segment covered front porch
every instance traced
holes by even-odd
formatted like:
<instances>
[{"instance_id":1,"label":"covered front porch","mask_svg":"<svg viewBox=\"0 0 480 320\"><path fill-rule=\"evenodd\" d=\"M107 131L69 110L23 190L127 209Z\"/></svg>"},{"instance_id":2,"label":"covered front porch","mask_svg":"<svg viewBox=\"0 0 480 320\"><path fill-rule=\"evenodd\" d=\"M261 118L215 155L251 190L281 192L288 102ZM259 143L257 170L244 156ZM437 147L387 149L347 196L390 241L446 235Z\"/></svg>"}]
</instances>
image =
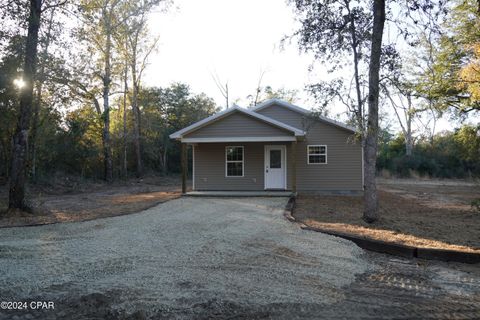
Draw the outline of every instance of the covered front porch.
<instances>
[{"instance_id":1,"label":"covered front porch","mask_svg":"<svg viewBox=\"0 0 480 320\"><path fill-rule=\"evenodd\" d=\"M192 191L241 191L246 192L273 191L290 191L295 193L297 189L296 164L297 160L297 141L304 138L305 132L281 122L246 109L234 106L191 125L170 135L172 139L178 140L182 145L181 159L182 175L182 191L184 195L187 190L186 182L187 178L187 151L190 145L192 149Z\"/></svg>"},{"instance_id":2,"label":"covered front porch","mask_svg":"<svg viewBox=\"0 0 480 320\"><path fill-rule=\"evenodd\" d=\"M297 193L297 137L284 138L273 141L267 137L262 141L251 142L248 138L239 138L232 142L182 142L181 164L182 170L182 193L191 196L264 196L273 197L278 196L285 197ZM188 159L188 151L191 147L192 157L192 191L187 193Z\"/></svg>"}]
</instances>

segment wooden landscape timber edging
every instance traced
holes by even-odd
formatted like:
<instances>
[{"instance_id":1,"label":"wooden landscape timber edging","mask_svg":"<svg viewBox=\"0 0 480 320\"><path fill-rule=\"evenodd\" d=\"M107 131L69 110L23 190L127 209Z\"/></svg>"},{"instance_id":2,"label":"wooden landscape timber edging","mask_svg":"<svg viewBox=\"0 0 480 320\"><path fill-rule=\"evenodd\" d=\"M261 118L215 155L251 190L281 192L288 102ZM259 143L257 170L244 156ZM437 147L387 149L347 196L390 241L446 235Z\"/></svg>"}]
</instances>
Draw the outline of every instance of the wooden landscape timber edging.
<instances>
[{"instance_id":1,"label":"wooden landscape timber edging","mask_svg":"<svg viewBox=\"0 0 480 320\"><path fill-rule=\"evenodd\" d=\"M473 264L480 263L480 253L474 253L440 249L417 247L393 243L361 237L353 235L305 225L304 223L298 222L292 214L296 203L296 199L293 195L287 203L284 212L284 217L288 220L299 224L301 229L323 233L343 238L352 241L362 249L409 258L417 258L430 260L451 261Z\"/></svg>"}]
</instances>

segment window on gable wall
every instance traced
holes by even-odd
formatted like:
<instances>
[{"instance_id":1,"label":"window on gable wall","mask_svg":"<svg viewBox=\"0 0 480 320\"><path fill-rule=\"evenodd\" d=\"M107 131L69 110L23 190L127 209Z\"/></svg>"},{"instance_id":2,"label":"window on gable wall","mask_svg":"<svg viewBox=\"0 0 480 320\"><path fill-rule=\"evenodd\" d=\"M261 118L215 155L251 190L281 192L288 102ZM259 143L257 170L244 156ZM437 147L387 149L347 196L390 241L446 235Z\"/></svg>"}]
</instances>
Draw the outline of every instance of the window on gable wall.
<instances>
[{"instance_id":1,"label":"window on gable wall","mask_svg":"<svg viewBox=\"0 0 480 320\"><path fill-rule=\"evenodd\" d=\"M325 145L308 145L307 147L308 159L308 164L326 164L327 162L327 146Z\"/></svg>"}]
</instances>

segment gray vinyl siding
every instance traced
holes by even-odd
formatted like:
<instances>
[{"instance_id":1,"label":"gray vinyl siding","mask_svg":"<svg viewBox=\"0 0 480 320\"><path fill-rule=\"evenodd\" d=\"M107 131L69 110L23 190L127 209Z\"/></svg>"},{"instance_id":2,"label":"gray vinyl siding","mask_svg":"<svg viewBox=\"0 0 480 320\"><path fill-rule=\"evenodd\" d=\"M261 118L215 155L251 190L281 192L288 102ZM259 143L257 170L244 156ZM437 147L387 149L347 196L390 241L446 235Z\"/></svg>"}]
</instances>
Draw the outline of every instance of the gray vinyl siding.
<instances>
[{"instance_id":1,"label":"gray vinyl siding","mask_svg":"<svg viewBox=\"0 0 480 320\"><path fill-rule=\"evenodd\" d=\"M362 168L362 150L360 142L355 142L353 138L353 133L349 131L321 121L313 121L307 125L307 133L304 141L297 142L297 189L299 192L304 191L357 191L363 189ZM259 111L261 114L304 130L304 115L281 106L273 105ZM327 145L327 164L307 164L307 145Z\"/></svg>"},{"instance_id":2,"label":"gray vinyl siding","mask_svg":"<svg viewBox=\"0 0 480 320\"><path fill-rule=\"evenodd\" d=\"M286 145L287 149L287 189L290 189L292 176L291 169L291 146L289 141L284 143L200 143L195 146L195 161L194 166L195 178L195 190L222 190L235 191L264 190L264 146L273 144ZM244 146L244 177L225 177L225 146Z\"/></svg>"},{"instance_id":3,"label":"gray vinyl siding","mask_svg":"<svg viewBox=\"0 0 480 320\"><path fill-rule=\"evenodd\" d=\"M355 191L362 190L362 151L361 144L353 141L353 136L351 132L321 122L317 122L309 127L305 141L297 142L297 154L298 158L297 165L297 179L298 191ZM307 145L327 145L327 164L307 164Z\"/></svg>"},{"instance_id":4,"label":"gray vinyl siding","mask_svg":"<svg viewBox=\"0 0 480 320\"><path fill-rule=\"evenodd\" d=\"M271 118L279 121L299 129L304 130L305 126L304 122L305 122L303 115L297 112L281 106L273 105L260 110L259 109L258 113Z\"/></svg>"},{"instance_id":5,"label":"gray vinyl siding","mask_svg":"<svg viewBox=\"0 0 480 320\"><path fill-rule=\"evenodd\" d=\"M283 136L293 136L293 133L283 129L274 126L244 114L237 112L235 112L221 119L184 136L184 138L203 138L226 137L260 137Z\"/></svg>"}]
</instances>

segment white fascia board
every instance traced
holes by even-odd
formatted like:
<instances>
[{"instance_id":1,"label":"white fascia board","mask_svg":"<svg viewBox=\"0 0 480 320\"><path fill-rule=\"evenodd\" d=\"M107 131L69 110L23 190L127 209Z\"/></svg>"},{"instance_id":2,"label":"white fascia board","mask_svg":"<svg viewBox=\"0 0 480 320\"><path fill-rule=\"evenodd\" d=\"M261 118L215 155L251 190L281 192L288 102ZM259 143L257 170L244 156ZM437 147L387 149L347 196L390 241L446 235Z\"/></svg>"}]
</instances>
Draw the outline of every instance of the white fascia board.
<instances>
[{"instance_id":1,"label":"white fascia board","mask_svg":"<svg viewBox=\"0 0 480 320\"><path fill-rule=\"evenodd\" d=\"M209 143L230 142L271 142L292 141L296 141L296 137L292 136L274 136L270 137L223 137L201 138L181 138L181 143Z\"/></svg>"},{"instance_id":2,"label":"white fascia board","mask_svg":"<svg viewBox=\"0 0 480 320\"><path fill-rule=\"evenodd\" d=\"M254 112L257 112L265 108L274 104L277 104L287 108L288 109L298 112L305 115L309 115L312 113L311 111L292 104L288 102L278 99L269 99L259 104L250 110ZM320 120L345 129L353 132L357 132L357 129L342 123L326 117L322 116L316 116Z\"/></svg>"},{"instance_id":3,"label":"white fascia board","mask_svg":"<svg viewBox=\"0 0 480 320\"><path fill-rule=\"evenodd\" d=\"M240 107L236 105L233 107L220 112L213 115L195 123L174 133L169 136L172 139L181 139L183 135L200 128L210 123L218 120L224 117L230 113L234 111L238 111L265 122L292 132L297 136L304 136L306 132L293 127L278 121L262 115Z\"/></svg>"}]
</instances>

